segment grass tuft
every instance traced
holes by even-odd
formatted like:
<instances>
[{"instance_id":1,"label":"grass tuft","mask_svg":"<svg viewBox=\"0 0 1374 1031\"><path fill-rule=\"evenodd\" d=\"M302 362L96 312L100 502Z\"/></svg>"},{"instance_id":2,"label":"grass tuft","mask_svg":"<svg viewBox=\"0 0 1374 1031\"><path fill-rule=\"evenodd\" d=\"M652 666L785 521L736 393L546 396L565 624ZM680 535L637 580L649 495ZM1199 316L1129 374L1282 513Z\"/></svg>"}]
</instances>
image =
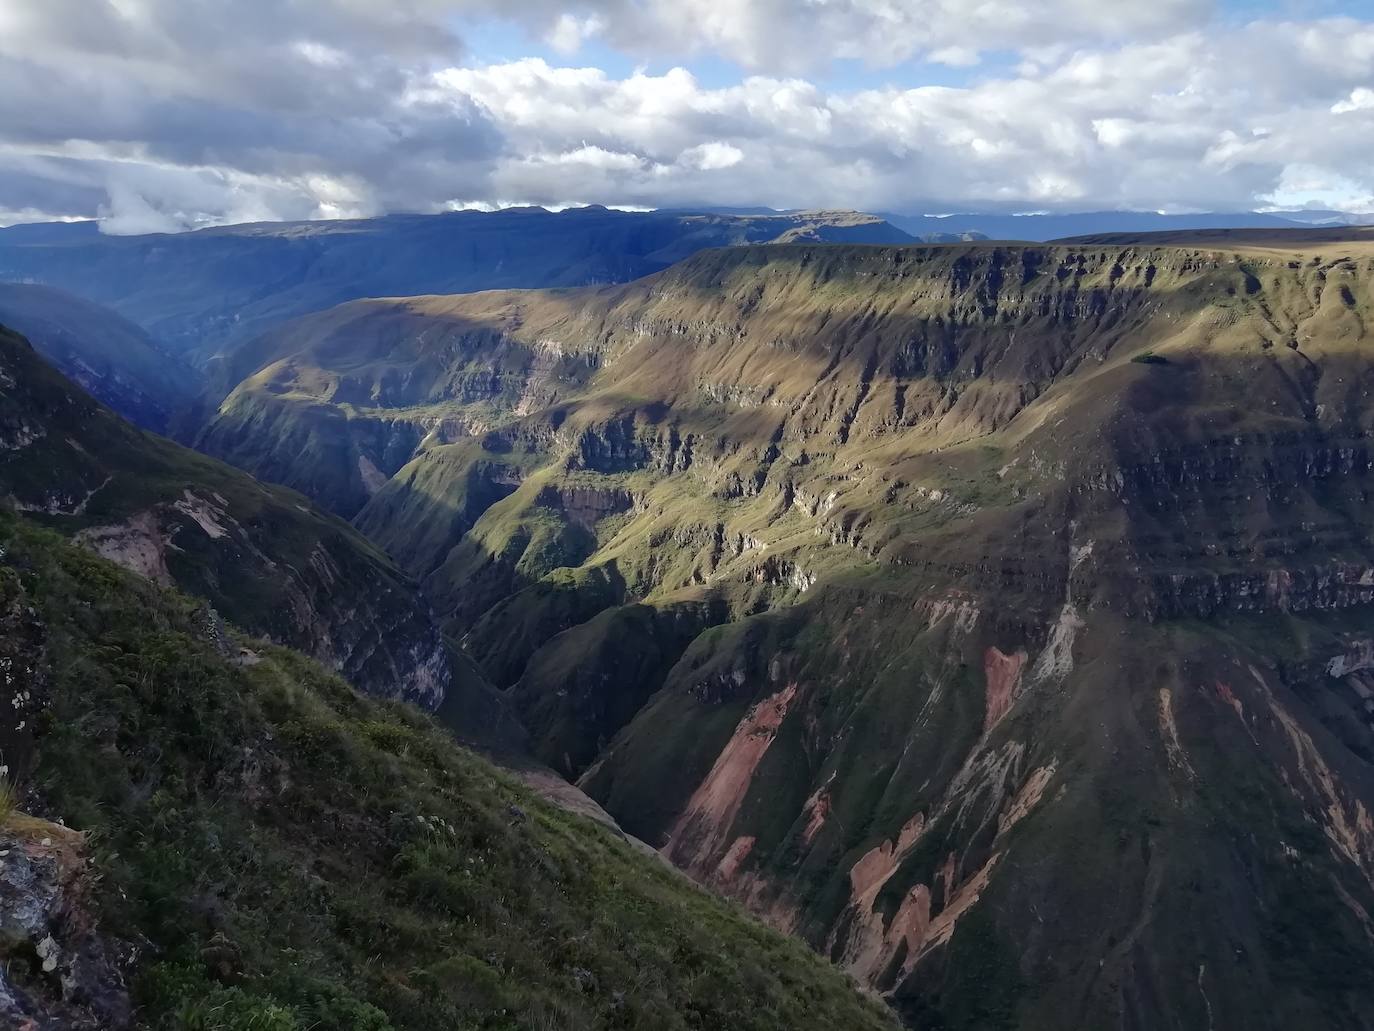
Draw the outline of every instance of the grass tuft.
<instances>
[{"instance_id":1,"label":"grass tuft","mask_svg":"<svg viewBox=\"0 0 1374 1031\"><path fill-rule=\"evenodd\" d=\"M18 810L20 796L17 787L8 776L0 777L0 827L8 824L11 818Z\"/></svg>"}]
</instances>

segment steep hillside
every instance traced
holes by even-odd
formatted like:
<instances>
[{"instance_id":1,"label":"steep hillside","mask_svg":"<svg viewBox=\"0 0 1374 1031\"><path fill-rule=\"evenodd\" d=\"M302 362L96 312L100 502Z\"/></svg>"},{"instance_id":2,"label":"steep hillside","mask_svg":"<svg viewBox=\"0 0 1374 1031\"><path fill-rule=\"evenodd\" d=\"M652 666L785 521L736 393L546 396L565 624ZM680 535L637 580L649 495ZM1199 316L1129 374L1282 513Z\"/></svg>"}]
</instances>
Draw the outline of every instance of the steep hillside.
<instances>
[{"instance_id":1,"label":"steep hillside","mask_svg":"<svg viewBox=\"0 0 1374 1031\"><path fill-rule=\"evenodd\" d=\"M166 432L172 415L195 398L199 385L196 373L158 348L146 332L113 311L60 290L34 285L0 283L0 323L24 335L51 364L97 399L137 425L158 432Z\"/></svg>"},{"instance_id":2,"label":"steep hillside","mask_svg":"<svg viewBox=\"0 0 1374 1031\"><path fill-rule=\"evenodd\" d=\"M234 634L207 633L203 604L149 583L0 511L0 702L24 718L0 732L0 759L22 786L22 812L0 811L0 958L0 1021L5 1027L118 1031L126 1027L231 1031L591 1028L880 1030L891 1016L799 945L755 923L591 821L553 810L456 745L412 707L365 698L303 656Z\"/></svg>"},{"instance_id":3,"label":"steep hillside","mask_svg":"<svg viewBox=\"0 0 1374 1031\"><path fill-rule=\"evenodd\" d=\"M418 577L466 651L515 702L541 755L679 865L805 939L887 995L913 1027L1369 1027L1374 889L1374 688L1367 675L1374 647L1368 328L1374 309L1374 247L1321 233L1249 241L901 248L792 246L704 252L660 275L620 287L367 302L304 321L225 402L204 444L326 500L358 525ZM310 479L325 454L338 478Z\"/></svg>"},{"instance_id":4,"label":"steep hillside","mask_svg":"<svg viewBox=\"0 0 1374 1031\"><path fill-rule=\"evenodd\" d=\"M201 365L288 318L358 298L513 287L549 287L625 281L659 270L702 248L791 238L874 243L902 242L911 237L873 216L850 212L803 212L772 216L731 216L693 213L621 212L593 206L554 213L538 208L431 215L398 215L365 220L231 226L178 235L107 237L79 225L0 232L0 279L50 284L112 308L145 329L175 353Z\"/></svg>"},{"instance_id":5,"label":"steep hillside","mask_svg":"<svg viewBox=\"0 0 1374 1031\"><path fill-rule=\"evenodd\" d=\"M0 497L156 583L173 584L208 600L221 615L256 634L299 648L371 692L437 705L451 679L446 649L427 604L418 597L414 584L347 524L320 512L293 491L264 486L243 473L133 427L74 386L44 362L24 339L0 326Z\"/></svg>"}]
</instances>

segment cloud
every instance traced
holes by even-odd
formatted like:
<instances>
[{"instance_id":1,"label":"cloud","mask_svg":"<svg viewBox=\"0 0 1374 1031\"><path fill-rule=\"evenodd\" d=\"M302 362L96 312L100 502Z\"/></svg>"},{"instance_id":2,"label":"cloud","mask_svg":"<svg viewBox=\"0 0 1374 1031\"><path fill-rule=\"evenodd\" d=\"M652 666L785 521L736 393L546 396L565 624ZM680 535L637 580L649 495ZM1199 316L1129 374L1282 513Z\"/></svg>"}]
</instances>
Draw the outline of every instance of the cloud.
<instances>
[{"instance_id":1,"label":"cloud","mask_svg":"<svg viewBox=\"0 0 1374 1031\"><path fill-rule=\"evenodd\" d=\"M1361 87L1353 90L1347 99L1337 102L1330 109L1333 114L1345 114L1359 111L1374 110L1374 90L1367 88Z\"/></svg>"},{"instance_id":2,"label":"cloud","mask_svg":"<svg viewBox=\"0 0 1374 1031\"><path fill-rule=\"evenodd\" d=\"M688 165L703 171L710 171L730 168L744 161L744 151L728 143L714 140L692 147L683 152L680 159Z\"/></svg>"},{"instance_id":3,"label":"cloud","mask_svg":"<svg viewBox=\"0 0 1374 1031\"><path fill-rule=\"evenodd\" d=\"M1229 21L1190 0L1110 5L1094 0L538 0L515 4L483 0L297 0L286 6L274 0L9 0L0 4L0 212L104 216L106 232L165 230L247 220L317 218L522 202L549 204L841 206L908 211L1134 208L1153 210L1220 209L1374 196L1374 133L1354 130L1374 108L1374 21L1349 18ZM504 18L549 56L482 64L459 36ZM551 56L612 50L643 60L715 58L709 85L686 67L613 73ZM852 89L826 66L837 58L891 71L863 77L891 84ZM929 63L965 68L962 85L919 85Z\"/></svg>"},{"instance_id":4,"label":"cloud","mask_svg":"<svg viewBox=\"0 0 1374 1031\"><path fill-rule=\"evenodd\" d=\"M645 58L713 53L752 71L773 74L801 74L819 69L836 60L856 60L874 67L888 67L917 56L957 65L975 64L979 52L1110 43L1175 32L1208 15L1210 0L1153 0L1149 3L1103 3L1099 0L818 0L802 3L792 0L583 0L563 5L541 0L526 0L512 16L543 31L562 53L571 53L585 40L594 36L633 56ZM479 6L495 14L500 8L470 3L453 5L471 9Z\"/></svg>"},{"instance_id":5,"label":"cloud","mask_svg":"<svg viewBox=\"0 0 1374 1031\"><path fill-rule=\"evenodd\" d=\"M145 225L186 228L240 218L305 218L426 205L457 190L481 196L490 159L500 148L499 136L474 107L452 97L436 108L411 88L431 71L463 57L462 43L444 21L448 5L417 0L373 4L352 0L243 0L190 4L174 0L14 0L0 5L0 144L17 167L57 169L47 198L33 197L21 204L4 192L11 177L0 171L0 208L37 208L55 215L106 213L106 230Z\"/></svg>"},{"instance_id":6,"label":"cloud","mask_svg":"<svg viewBox=\"0 0 1374 1031\"><path fill-rule=\"evenodd\" d=\"M584 42L598 35L605 28L601 17L594 15L580 18L572 14L564 13L556 19L545 35L553 49L562 54L575 54L582 46Z\"/></svg>"},{"instance_id":7,"label":"cloud","mask_svg":"<svg viewBox=\"0 0 1374 1031\"><path fill-rule=\"evenodd\" d=\"M1315 25L1251 24L1222 41L1200 31L1103 49L1083 49L962 88L930 87L826 91L802 78L750 77L733 86L707 88L685 70L615 79L598 70L557 68L537 59L435 74L434 89L476 102L507 143L491 174L503 194L538 201L619 199L666 205L701 202L786 206L849 205L873 209L916 210L1126 207L1152 210L1233 209L1263 202L1281 188L1287 167L1299 163L1327 169L1327 179L1369 185L1374 164L1374 136L1346 132L1331 106L1374 75L1374 25L1333 20ZM543 175L530 156L585 144L642 157L572 184ZM729 147L729 163L700 160L709 147Z\"/></svg>"},{"instance_id":8,"label":"cloud","mask_svg":"<svg viewBox=\"0 0 1374 1031\"><path fill-rule=\"evenodd\" d=\"M183 221L174 213L164 210L150 200L133 184L111 180L108 190L108 200L97 209L102 222L102 230L111 235L133 235L177 232L185 227Z\"/></svg>"}]
</instances>

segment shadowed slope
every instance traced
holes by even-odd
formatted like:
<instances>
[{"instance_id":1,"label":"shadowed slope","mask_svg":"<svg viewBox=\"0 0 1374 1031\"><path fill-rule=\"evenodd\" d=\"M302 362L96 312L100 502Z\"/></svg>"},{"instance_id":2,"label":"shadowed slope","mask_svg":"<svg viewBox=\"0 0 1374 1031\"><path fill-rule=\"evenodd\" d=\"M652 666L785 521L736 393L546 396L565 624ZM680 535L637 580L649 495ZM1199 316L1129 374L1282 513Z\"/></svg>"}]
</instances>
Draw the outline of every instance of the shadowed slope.
<instances>
[{"instance_id":1,"label":"shadowed slope","mask_svg":"<svg viewBox=\"0 0 1374 1031\"><path fill-rule=\"evenodd\" d=\"M291 491L264 486L243 473L129 425L51 370L22 338L0 327L0 497L149 579L202 596L236 624L309 653L368 691L436 705L451 677L443 642L430 612L410 581L381 553L345 523L313 509L305 498Z\"/></svg>"},{"instance_id":2,"label":"shadowed slope","mask_svg":"<svg viewBox=\"0 0 1374 1031\"><path fill-rule=\"evenodd\" d=\"M112 311L53 288L24 284L0 284L0 322L25 336L49 362L93 396L139 426L164 433L173 414L193 399L199 386L195 372L159 349L145 331Z\"/></svg>"}]
</instances>

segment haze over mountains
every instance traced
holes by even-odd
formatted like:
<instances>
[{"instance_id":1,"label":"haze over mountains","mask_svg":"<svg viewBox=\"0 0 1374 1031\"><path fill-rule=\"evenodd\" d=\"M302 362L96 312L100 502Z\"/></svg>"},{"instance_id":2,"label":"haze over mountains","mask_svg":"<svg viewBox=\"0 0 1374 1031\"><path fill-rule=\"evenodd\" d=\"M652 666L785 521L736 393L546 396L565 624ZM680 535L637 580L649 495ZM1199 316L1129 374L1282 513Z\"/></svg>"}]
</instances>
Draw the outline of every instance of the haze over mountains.
<instances>
[{"instance_id":1,"label":"haze over mountains","mask_svg":"<svg viewBox=\"0 0 1374 1031\"><path fill-rule=\"evenodd\" d=\"M875 217L846 211L760 216L623 212L599 208L576 208L557 213L534 209L389 217L356 221L257 224L203 230L190 234L114 237L97 234L85 223L0 230L0 279L50 285L106 305L144 327L169 351L200 366L286 319L357 298L512 287L567 286L626 281L660 269L704 247L800 239L882 243L905 241L909 236Z\"/></svg>"},{"instance_id":2,"label":"haze over mountains","mask_svg":"<svg viewBox=\"0 0 1374 1031\"><path fill-rule=\"evenodd\" d=\"M166 431L174 414L192 404L198 395L199 377L196 371L162 349L145 330L105 307L58 289L28 284L0 283L0 323L26 336L54 366L94 396L134 423L161 433Z\"/></svg>"}]
</instances>

